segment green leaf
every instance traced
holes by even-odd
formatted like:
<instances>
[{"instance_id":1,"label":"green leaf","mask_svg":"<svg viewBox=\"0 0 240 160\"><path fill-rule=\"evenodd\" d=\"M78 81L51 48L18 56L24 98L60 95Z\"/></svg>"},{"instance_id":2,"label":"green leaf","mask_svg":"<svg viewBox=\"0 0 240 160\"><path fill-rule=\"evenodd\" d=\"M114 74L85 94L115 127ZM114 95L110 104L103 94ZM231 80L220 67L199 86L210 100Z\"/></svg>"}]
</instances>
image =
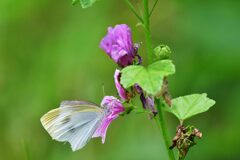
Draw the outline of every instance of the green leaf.
<instances>
[{"instance_id":1,"label":"green leaf","mask_svg":"<svg viewBox=\"0 0 240 160\"><path fill-rule=\"evenodd\" d=\"M122 84L124 88L128 88L136 84L140 85L144 91L145 91L149 94L150 94L154 95L160 91L163 81L164 77L175 73L175 67L171 60L163 60L155 62L147 67L147 68L142 66L136 65L132 65L125 68L120 72L122 73L121 80L121 84Z\"/></svg>"},{"instance_id":2,"label":"green leaf","mask_svg":"<svg viewBox=\"0 0 240 160\"><path fill-rule=\"evenodd\" d=\"M91 6L93 6L91 5L97 1L95 0L72 0L72 4L74 5L79 2L80 2L80 3L82 7L83 8L87 8Z\"/></svg>"},{"instance_id":3,"label":"green leaf","mask_svg":"<svg viewBox=\"0 0 240 160\"><path fill-rule=\"evenodd\" d=\"M206 93L202 93L204 94L194 94L176 98L172 100L172 105L173 106L169 107L165 105L164 108L167 111L172 113L181 121L203 112L205 112L211 107L215 104L215 101L209 98L208 98Z\"/></svg>"}]
</instances>

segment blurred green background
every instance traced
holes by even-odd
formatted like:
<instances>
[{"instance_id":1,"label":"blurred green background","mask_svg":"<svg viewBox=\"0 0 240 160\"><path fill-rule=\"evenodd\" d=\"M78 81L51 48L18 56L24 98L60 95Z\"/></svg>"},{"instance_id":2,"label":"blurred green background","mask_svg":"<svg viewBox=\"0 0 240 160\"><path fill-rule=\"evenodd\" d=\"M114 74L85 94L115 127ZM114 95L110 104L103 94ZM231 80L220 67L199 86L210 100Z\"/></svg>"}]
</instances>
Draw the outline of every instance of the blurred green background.
<instances>
[{"instance_id":1,"label":"blurred green background","mask_svg":"<svg viewBox=\"0 0 240 160\"><path fill-rule=\"evenodd\" d=\"M0 0L0 125L0 160L79 160L123 160L152 160L167 159L160 133L154 122L148 119L146 115L140 115L132 114L128 116L119 118L111 124L107 134L106 144L102 145L100 139L93 139L86 147L79 151L72 152L69 145L53 141L40 124L40 117L49 110L57 107L62 100L86 100L100 103L103 96L102 89L102 82L105 86L106 95L116 95L113 79L113 75L116 65L104 53L98 46L101 39L106 33L107 27L122 23L128 23L132 28L135 42L144 42L144 35L141 27L136 27L137 20L121 0L99 0L92 8L82 10L80 6L72 6L70 0L22 0L18 1ZM240 127L239 123L240 111L239 99L240 95L240 4L240 0L194 0L160 0L152 18L152 27L154 44L164 43L169 45L173 51L173 58L177 68L176 74L170 77L170 88L173 97L194 93L206 92L212 99L216 100L216 104L210 111L195 117L186 123L196 125L203 133L203 140L197 140L198 144L191 149L187 159L200 160L204 159L215 160L235 160L240 159ZM168 121L168 127L174 137L177 120L172 115L166 114ZM140 51L142 56L145 57L143 46Z\"/></svg>"}]
</instances>

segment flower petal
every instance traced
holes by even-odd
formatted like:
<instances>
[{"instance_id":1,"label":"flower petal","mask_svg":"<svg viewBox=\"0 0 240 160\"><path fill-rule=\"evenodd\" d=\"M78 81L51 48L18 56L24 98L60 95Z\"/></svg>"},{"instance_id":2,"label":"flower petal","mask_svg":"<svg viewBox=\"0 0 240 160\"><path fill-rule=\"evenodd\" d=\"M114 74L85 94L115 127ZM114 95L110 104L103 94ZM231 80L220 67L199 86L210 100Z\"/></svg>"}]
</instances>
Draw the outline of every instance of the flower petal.
<instances>
[{"instance_id":1,"label":"flower petal","mask_svg":"<svg viewBox=\"0 0 240 160\"><path fill-rule=\"evenodd\" d=\"M106 142L105 141L105 140L107 129L111 122L118 117L120 113L125 111L125 110L123 106L120 101L116 98L112 96L105 96L102 101L101 104L105 111L105 115L100 126L97 129L92 137L102 137L102 143Z\"/></svg>"},{"instance_id":2,"label":"flower petal","mask_svg":"<svg viewBox=\"0 0 240 160\"><path fill-rule=\"evenodd\" d=\"M108 28L108 32L106 36L101 40L100 44L100 48L101 48L117 63L118 63L119 66L124 67L133 63L133 60L135 55L135 51L134 46L132 40L132 36L131 29L125 24L119 24L121 25L116 25L114 28L110 27Z\"/></svg>"},{"instance_id":3,"label":"flower petal","mask_svg":"<svg viewBox=\"0 0 240 160\"><path fill-rule=\"evenodd\" d=\"M122 100L128 100L128 97L127 92L123 87L120 82L121 73L120 70L116 69L114 76L115 85L119 95L120 96Z\"/></svg>"}]
</instances>

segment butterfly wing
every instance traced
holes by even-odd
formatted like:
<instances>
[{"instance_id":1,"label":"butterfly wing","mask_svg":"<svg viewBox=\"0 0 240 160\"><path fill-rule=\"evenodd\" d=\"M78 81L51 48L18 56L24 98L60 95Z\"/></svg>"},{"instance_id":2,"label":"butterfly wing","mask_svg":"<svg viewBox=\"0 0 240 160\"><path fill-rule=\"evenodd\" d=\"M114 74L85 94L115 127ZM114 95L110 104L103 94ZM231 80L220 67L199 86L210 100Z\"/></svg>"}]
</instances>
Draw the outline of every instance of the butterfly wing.
<instances>
[{"instance_id":1,"label":"butterfly wing","mask_svg":"<svg viewBox=\"0 0 240 160\"><path fill-rule=\"evenodd\" d=\"M100 108L95 104L89 102L79 101L63 101L59 108L51 110L47 113L41 118L41 122L43 126L47 131L53 139L62 142L69 142L73 151L83 148L92 137L95 131L101 123L103 116L103 109Z\"/></svg>"}]
</instances>

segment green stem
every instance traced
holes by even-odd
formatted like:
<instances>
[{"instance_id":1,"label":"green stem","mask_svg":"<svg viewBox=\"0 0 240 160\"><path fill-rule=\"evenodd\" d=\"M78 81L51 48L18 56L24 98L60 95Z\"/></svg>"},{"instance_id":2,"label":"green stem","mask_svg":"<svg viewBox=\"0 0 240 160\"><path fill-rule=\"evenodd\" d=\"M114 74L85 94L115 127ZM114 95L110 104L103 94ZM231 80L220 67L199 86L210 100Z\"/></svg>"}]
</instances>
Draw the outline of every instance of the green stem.
<instances>
[{"instance_id":1,"label":"green stem","mask_svg":"<svg viewBox=\"0 0 240 160\"><path fill-rule=\"evenodd\" d=\"M139 16L134 7L129 0L125 0L126 4L127 3L131 10L135 15L144 25L144 30L146 42L147 58L148 64L151 64L153 61L154 52L153 52L151 36L150 25L150 17L158 1L159 0L156 0L153 7L149 13L149 1L147 0L143 0L144 11L143 14L143 19ZM156 99L157 105L158 114L158 118L154 118L157 122L159 128L161 129L166 149L167 149L169 160L175 160L174 154L172 150L169 149L170 144L169 139L168 133L164 117L163 118L162 107L159 99Z\"/></svg>"},{"instance_id":2,"label":"green stem","mask_svg":"<svg viewBox=\"0 0 240 160\"><path fill-rule=\"evenodd\" d=\"M144 28L146 41L147 55L148 59L148 63L151 64L153 61L153 52L151 36L150 25L150 14L149 9L148 0L143 0L144 8L144 16L143 14ZM168 154L169 160L175 160L174 154L172 150L169 149L170 144L168 140L169 140L168 132L166 126L165 120L163 116L160 100L156 99L157 105L158 115L158 119L156 119L158 125L162 132L162 135L164 140L165 146L168 152ZM153 11L152 9L151 13Z\"/></svg>"},{"instance_id":3,"label":"green stem","mask_svg":"<svg viewBox=\"0 0 240 160\"><path fill-rule=\"evenodd\" d=\"M153 54L152 43L151 38L150 25L149 10L148 0L143 0L144 8L143 20L144 22L144 29L146 41L146 45L147 53L148 62L150 65L153 61Z\"/></svg>"},{"instance_id":4,"label":"green stem","mask_svg":"<svg viewBox=\"0 0 240 160\"><path fill-rule=\"evenodd\" d=\"M124 0L127 5L128 5L130 9L139 20L141 23L144 23L143 19L140 17L132 4L129 0Z\"/></svg>"},{"instance_id":5,"label":"green stem","mask_svg":"<svg viewBox=\"0 0 240 160\"><path fill-rule=\"evenodd\" d=\"M174 154L172 150L169 149L170 143L169 139L170 140L168 133L166 124L162 109L162 107L161 103L159 99L156 99L156 105L158 112L158 118L156 118L157 123L162 132L163 140L164 138L164 143L168 153L169 160L175 160Z\"/></svg>"}]
</instances>

